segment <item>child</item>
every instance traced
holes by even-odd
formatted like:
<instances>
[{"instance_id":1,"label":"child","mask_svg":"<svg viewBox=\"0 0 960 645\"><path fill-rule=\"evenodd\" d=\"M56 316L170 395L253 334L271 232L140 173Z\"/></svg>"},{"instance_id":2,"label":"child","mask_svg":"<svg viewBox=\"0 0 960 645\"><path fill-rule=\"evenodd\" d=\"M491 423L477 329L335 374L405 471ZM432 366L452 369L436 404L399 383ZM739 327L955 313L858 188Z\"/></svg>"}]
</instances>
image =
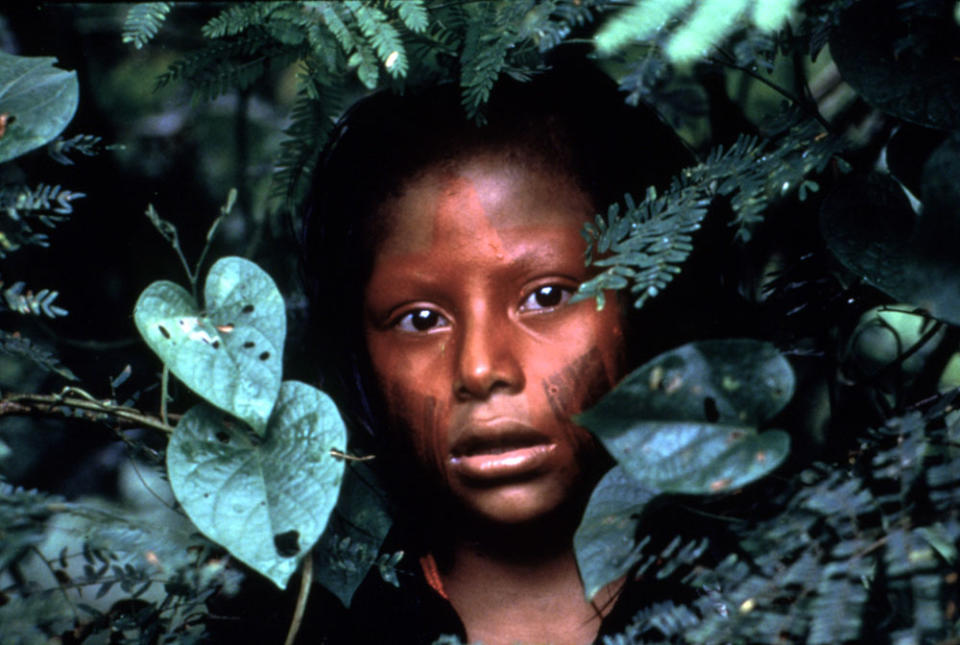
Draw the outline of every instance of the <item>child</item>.
<instances>
[{"instance_id":1,"label":"child","mask_svg":"<svg viewBox=\"0 0 960 645\"><path fill-rule=\"evenodd\" d=\"M591 435L570 420L611 388L648 345L615 296L599 311L594 301L568 302L580 283L592 276L584 261L583 225L628 191L639 194L649 185L663 185L688 159L673 133L648 111L626 107L614 84L598 72L564 68L524 84L501 82L484 112L487 124L479 127L462 113L456 87L446 86L402 97L383 93L360 102L343 119L323 160L305 227L305 267L314 307L314 331L327 390L337 399L354 433L354 445L370 452L398 511L388 550L405 550L407 567L396 591L371 576L359 590L351 609L356 627L353 642L430 643L443 633L491 645L521 642L584 644L621 630L649 598L617 581L588 603L576 567L571 540L590 492L610 462Z\"/></svg>"}]
</instances>

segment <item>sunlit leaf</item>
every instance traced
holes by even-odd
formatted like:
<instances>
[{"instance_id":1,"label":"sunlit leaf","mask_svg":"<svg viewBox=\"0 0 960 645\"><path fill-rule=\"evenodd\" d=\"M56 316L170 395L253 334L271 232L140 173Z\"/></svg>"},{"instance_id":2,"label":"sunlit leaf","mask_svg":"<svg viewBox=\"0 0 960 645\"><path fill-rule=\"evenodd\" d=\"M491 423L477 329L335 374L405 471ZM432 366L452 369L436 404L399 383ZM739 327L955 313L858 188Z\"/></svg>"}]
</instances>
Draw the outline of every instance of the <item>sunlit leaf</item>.
<instances>
[{"instance_id":1,"label":"sunlit leaf","mask_svg":"<svg viewBox=\"0 0 960 645\"><path fill-rule=\"evenodd\" d=\"M52 141L66 128L76 112L78 101L78 85L76 72L70 72L54 67L57 59L48 57L23 57L0 52L0 113L5 119L0 144L0 162L5 162Z\"/></svg>"},{"instance_id":2,"label":"sunlit leaf","mask_svg":"<svg viewBox=\"0 0 960 645\"><path fill-rule=\"evenodd\" d=\"M193 408L181 419L167 449L167 467L174 494L199 530L280 587L284 587L304 554L309 551L324 530L338 495L345 464L330 454L331 449L344 450L346 442L346 429L333 402L325 394L303 383L292 381L283 383L263 441L258 440L244 426L205 404Z\"/></svg>"},{"instance_id":3,"label":"sunlit leaf","mask_svg":"<svg viewBox=\"0 0 960 645\"><path fill-rule=\"evenodd\" d=\"M201 309L185 289L168 281L154 282L142 293L135 307L134 320L143 338L181 381L212 404L244 420L262 436L279 390L282 373L282 352L286 331L284 302L273 280L255 264L241 258L229 257L218 260L210 270L205 286L205 309Z\"/></svg>"}]
</instances>

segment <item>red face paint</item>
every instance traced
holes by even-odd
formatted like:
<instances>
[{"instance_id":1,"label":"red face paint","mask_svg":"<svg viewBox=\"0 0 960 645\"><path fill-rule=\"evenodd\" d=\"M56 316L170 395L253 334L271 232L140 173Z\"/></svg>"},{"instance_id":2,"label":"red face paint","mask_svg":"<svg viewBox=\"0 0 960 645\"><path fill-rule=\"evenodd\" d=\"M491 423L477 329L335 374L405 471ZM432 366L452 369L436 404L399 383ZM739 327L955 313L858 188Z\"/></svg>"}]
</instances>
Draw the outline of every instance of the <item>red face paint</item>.
<instances>
[{"instance_id":1,"label":"red face paint","mask_svg":"<svg viewBox=\"0 0 960 645\"><path fill-rule=\"evenodd\" d=\"M614 298L599 312L592 301L567 303L579 284L589 277L583 258L585 245L579 230L594 211L587 196L565 175L493 152L474 154L449 165L428 168L406 184L402 193L382 206L388 232L377 253L365 295L365 330L369 353L392 417L408 436L420 467L435 477L467 511L494 522L515 523L541 518L584 490L585 476L598 456L591 435L568 419L600 396L619 378L623 341L620 312Z\"/></svg>"}]
</instances>

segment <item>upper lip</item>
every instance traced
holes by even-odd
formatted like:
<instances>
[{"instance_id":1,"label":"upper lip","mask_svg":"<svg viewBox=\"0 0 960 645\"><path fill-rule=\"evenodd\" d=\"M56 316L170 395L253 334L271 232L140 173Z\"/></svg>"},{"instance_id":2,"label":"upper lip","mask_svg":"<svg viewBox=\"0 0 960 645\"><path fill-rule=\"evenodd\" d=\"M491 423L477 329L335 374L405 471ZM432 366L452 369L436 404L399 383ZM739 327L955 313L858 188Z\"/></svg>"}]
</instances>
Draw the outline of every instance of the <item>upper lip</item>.
<instances>
[{"instance_id":1,"label":"upper lip","mask_svg":"<svg viewBox=\"0 0 960 645\"><path fill-rule=\"evenodd\" d=\"M487 421L469 424L460 432L458 437L451 447L450 452L451 457L455 458L480 454L488 454L502 452L509 450L553 443L551 439L544 433L520 422L508 419L495 419Z\"/></svg>"}]
</instances>

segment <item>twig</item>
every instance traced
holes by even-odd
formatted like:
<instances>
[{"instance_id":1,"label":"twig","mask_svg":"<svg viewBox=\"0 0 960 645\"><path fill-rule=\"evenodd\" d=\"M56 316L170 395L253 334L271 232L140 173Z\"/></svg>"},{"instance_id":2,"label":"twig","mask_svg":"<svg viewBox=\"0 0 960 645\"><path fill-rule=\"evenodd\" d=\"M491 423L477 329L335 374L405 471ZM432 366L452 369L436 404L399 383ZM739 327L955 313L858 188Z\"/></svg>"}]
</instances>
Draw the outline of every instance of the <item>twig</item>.
<instances>
[{"instance_id":1,"label":"twig","mask_svg":"<svg viewBox=\"0 0 960 645\"><path fill-rule=\"evenodd\" d=\"M312 584L313 570L313 564L312 551L308 551L303 560L300 587L294 614L290 626L284 645L293 645L303 620L304 615Z\"/></svg>"},{"instance_id":2,"label":"twig","mask_svg":"<svg viewBox=\"0 0 960 645\"><path fill-rule=\"evenodd\" d=\"M7 415L23 415L36 414L73 417L71 408L90 412L86 417L91 420L101 420L100 415L131 425L145 426L169 434L173 432L173 427L154 417L135 409L118 405L110 401L102 401L88 396L69 396L65 394L46 394L8 393L0 399L0 417Z\"/></svg>"}]
</instances>

